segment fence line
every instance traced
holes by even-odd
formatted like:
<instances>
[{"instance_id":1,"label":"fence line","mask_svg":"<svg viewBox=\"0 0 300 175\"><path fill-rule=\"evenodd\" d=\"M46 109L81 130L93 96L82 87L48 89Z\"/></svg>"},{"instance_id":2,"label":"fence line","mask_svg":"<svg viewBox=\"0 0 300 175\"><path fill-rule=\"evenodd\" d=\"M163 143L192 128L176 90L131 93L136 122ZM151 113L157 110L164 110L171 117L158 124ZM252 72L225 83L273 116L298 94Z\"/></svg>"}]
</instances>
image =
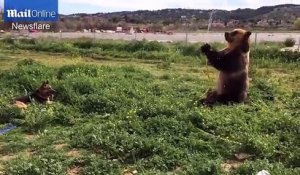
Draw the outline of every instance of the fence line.
<instances>
[{"instance_id":1,"label":"fence line","mask_svg":"<svg viewBox=\"0 0 300 175\"><path fill-rule=\"evenodd\" d=\"M125 40L141 40L145 39L149 41L170 42L181 42L181 41L193 43L202 42L225 42L224 35L223 33L188 33L188 35L185 33L175 33L171 35L164 34L142 33L127 34L123 33L84 33L68 32L64 33L63 31L58 33L29 33L25 34L21 33L12 33L14 38L29 38L52 37L61 39L74 38L81 38L83 37L95 39L102 39ZM265 41L276 42L283 42L287 38L291 38L295 39L297 46L300 42L300 33L268 33L264 32L264 33L255 32L251 37L251 41L255 44Z\"/></svg>"}]
</instances>

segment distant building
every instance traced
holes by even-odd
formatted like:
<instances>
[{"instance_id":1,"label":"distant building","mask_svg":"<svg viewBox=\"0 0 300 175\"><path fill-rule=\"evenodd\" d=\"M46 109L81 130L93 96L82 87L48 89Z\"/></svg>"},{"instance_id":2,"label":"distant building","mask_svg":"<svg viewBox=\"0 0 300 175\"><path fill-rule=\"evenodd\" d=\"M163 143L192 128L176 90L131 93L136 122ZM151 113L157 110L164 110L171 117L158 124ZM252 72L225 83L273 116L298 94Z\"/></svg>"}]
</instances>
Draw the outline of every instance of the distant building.
<instances>
[{"instance_id":1,"label":"distant building","mask_svg":"<svg viewBox=\"0 0 300 175\"><path fill-rule=\"evenodd\" d=\"M91 29L83 29L83 32L86 33L90 33L91 31Z\"/></svg>"},{"instance_id":2,"label":"distant building","mask_svg":"<svg viewBox=\"0 0 300 175\"><path fill-rule=\"evenodd\" d=\"M149 29L147 28L142 28L141 31L143 33L148 33L149 31Z\"/></svg>"},{"instance_id":3,"label":"distant building","mask_svg":"<svg viewBox=\"0 0 300 175\"><path fill-rule=\"evenodd\" d=\"M267 20L261 20L257 22L257 26L260 27L265 27L269 26L269 24Z\"/></svg>"},{"instance_id":4,"label":"distant building","mask_svg":"<svg viewBox=\"0 0 300 175\"><path fill-rule=\"evenodd\" d=\"M227 22L227 27L237 27L235 26L239 25L239 20L229 20L231 21Z\"/></svg>"},{"instance_id":5,"label":"distant building","mask_svg":"<svg viewBox=\"0 0 300 175\"><path fill-rule=\"evenodd\" d=\"M218 28L225 28L225 23L220 21L215 21L217 22L213 22L211 25L211 27Z\"/></svg>"},{"instance_id":6,"label":"distant building","mask_svg":"<svg viewBox=\"0 0 300 175\"><path fill-rule=\"evenodd\" d=\"M116 29L116 33L122 33L123 32L123 28L121 27L117 27Z\"/></svg>"},{"instance_id":7,"label":"distant building","mask_svg":"<svg viewBox=\"0 0 300 175\"><path fill-rule=\"evenodd\" d=\"M132 26L129 31L130 35L131 34L137 33L136 32Z\"/></svg>"}]
</instances>

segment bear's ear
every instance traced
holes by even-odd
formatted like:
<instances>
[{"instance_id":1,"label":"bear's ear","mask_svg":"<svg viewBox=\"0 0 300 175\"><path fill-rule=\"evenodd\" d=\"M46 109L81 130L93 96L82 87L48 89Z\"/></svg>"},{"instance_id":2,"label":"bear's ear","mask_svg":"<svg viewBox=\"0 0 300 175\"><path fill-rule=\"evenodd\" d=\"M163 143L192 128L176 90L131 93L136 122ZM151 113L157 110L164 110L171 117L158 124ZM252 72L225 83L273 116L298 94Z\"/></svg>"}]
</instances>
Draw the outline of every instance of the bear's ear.
<instances>
[{"instance_id":1,"label":"bear's ear","mask_svg":"<svg viewBox=\"0 0 300 175\"><path fill-rule=\"evenodd\" d=\"M245 37L248 38L250 37L252 33L249 31L248 30L245 34Z\"/></svg>"}]
</instances>

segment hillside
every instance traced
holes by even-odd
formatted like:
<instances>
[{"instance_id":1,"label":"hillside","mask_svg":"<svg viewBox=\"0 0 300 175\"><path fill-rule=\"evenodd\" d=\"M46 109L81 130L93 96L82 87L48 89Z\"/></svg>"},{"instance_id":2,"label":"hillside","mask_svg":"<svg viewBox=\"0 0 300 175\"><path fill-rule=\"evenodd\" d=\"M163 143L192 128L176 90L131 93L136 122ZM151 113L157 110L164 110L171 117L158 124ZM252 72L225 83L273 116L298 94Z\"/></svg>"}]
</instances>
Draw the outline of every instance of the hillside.
<instances>
[{"instance_id":1,"label":"hillside","mask_svg":"<svg viewBox=\"0 0 300 175\"><path fill-rule=\"evenodd\" d=\"M61 19L59 25L62 29L69 30L74 30L91 29L95 28L100 29L115 29L116 26L120 26L127 28L132 26L137 27L146 27L153 31L168 30L176 30L185 29L184 23L189 23L189 29L192 30L205 29L207 26L207 22L212 11L213 10L187 9L165 9L153 11L143 10L130 12L128 11L109 13L83 14L61 15ZM256 9L238 9L230 11L222 10L214 10L214 20L212 25L214 29L239 27L260 28L264 29L275 28L292 29L294 21L300 16L300 5L284 4L285 5L267 6ZM183 21L183 16L187 19Z\"/></svg>"}]
</instances>

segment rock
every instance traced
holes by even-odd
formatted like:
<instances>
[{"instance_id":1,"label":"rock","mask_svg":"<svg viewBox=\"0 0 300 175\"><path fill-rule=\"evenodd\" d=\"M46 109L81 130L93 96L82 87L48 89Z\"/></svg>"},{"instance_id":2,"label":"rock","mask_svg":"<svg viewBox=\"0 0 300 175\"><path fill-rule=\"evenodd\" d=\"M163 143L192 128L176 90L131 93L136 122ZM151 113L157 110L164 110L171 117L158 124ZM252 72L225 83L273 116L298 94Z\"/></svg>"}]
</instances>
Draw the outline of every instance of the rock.
<instances>
[{"instance_id":1,"label":"rock","mask_svg":"<svg viewBox=\"0 0 300 175\"><path fill-rule=\"evenodd\" d=\"M258 172L257 175L269 175L271 174L267 171L265 170L261 170L263 171Z\"/></svg>"},{"instance_id":2,"label":"rock","mask_svg":"<svg viewBox=\"0 0 300 175\"><path fill-rule=\"evenodd\" d=\"M246 160L247 159L251 157L251 155L244 153L237 153L239 154L235 154L235 158L240 161Z\"/></svg>"}]
</instances>

